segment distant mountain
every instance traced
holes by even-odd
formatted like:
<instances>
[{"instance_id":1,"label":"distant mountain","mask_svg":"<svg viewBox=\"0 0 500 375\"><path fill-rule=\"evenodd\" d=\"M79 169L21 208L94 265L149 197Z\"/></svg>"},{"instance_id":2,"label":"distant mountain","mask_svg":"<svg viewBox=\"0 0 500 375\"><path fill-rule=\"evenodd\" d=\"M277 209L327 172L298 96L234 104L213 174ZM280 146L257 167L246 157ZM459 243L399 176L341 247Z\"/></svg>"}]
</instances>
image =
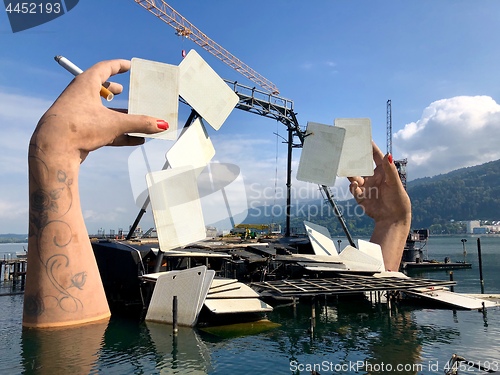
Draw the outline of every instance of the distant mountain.
<instances>
[{"instance_id":1,"label":"distant mountain","mask_svg":"<svg viewBox=\"0 0 500 375\"><path fill-rule=\"evenodd\" d=\"M408 181L407 190L412 202L412 229L429 228L436 233L460 233L461 228L452 222L472 220L481 220L500 221L500 160L476 166L459 169L445 174ZM304 233L303 221L307 220L327 227L333 236L343 236L343 230L329 203L316 200L296 202L291 209L291 227L292 233ZM346 201L337 201L339 208L343 212L347 226L353 236L369 236L373 229L373 221L365 215L360 215L360 210L356 208L354 199ZM249 211L244 223L277 223L282 225L283 231L285 227L285 209L284 205L275 209L268 207L252 207ZM11 242L27 242L27 234L0 234L0 243Z\"/></svg>"},{"instance_id":2,"label":"distant mountain","mask_svg":"<svg viewBox=\"0 0 500 375\"><path fill-rule=\"evenodd\" d=\"M407 189L412 202L413 227L429 227L434 224L445 224L452 220L456 221L475 220L500 220L500 160L499 160L472 167L464 168L430 178L423 178L410 181Z\"/></svg>"},{"instance_id":3,"label":"distant mountain","mask_svg":"<svg viewBox=\"0 0 500 375\"><path fill-rule=\"evenodd\" d=\"M8 233L10 234L0 234L0 243L22 243L27 242L27 239L28 235L26 234L14 234Z\"/></svg>"},{"instance_id":4,"label":"distant mountain","mask_svg":"<svg viewBox=\"0 0 500 375\"><path fill-rule=\"evenodd\" d=\"M412 229L428 228L434 229L436 233L461 233L464 227L453 222L472 220L500 220L500 160L477 166L459 169L448 173L428 178L421 178L408 182L407 190L412 202ZM333 211L327 203L318 201L306 201L292 207L291 228L292 232L304 232L303 221L308 220L327 227L333 236L343 236L343 230ZM369 236L373 229L373 221L365 215L359 215L360 211L355 209L356 205L354 200L336 202L343 213L348 228L353 236ZM273 222L280 223L285 229L285 217L283 208L280 215L271 218L258 213L265 212L265 208L258 207L250 210L245 223L268 223Z\"/></svg>"}]
</instances>

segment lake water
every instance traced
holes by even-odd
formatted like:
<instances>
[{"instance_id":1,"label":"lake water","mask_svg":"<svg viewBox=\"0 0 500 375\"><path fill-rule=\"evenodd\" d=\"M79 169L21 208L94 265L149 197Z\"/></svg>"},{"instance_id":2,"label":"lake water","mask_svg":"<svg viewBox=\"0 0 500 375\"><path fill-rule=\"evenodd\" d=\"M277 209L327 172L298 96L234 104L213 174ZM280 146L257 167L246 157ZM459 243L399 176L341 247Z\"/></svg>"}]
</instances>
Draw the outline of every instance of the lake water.
<instances>
[{"instance_id":1,"label":"lake water","mask_svg":"<svg viewBox=\"0 0 500 375\"><path fill-rule=\"evenodd\" d=\"M100 324L70 329L48 330L23 330L21 326L23 295L0 296L0 374L277 374L310 374L313 369L323 374L443 374L446 363L454 353L500 372L500 307L489 308L485 314L477 311L454 311L447 309L400 305L388 311L386 305L376 305L356 300L338 302L333 298L316 304L316 325L313 336L308 331L310 326L311 306L301 302L294 311L292 306L278 307L267 317L281 326L262 333L237 337L224 337L212 335L199 330L182 328L176 338L171 334L171 326L116 319L104 325ZM481 237L485 293L500 294L500 237ZM472 269L454 270L455 292L481 293L479 276L476 237L467 237L466 261L472 263ZM431 237L428 244L429 258L441 260L448 256L454 261L464 260L461 237ZM23 252L23 244L0 245L0 258L9 253ZM449 280L448 271L433 271L416 276L420 277ZM459 374L474 374L485 373L463 364L459 369ZM12 291L14 287L1 279L0 293Z\"/></svg>"}]
</instances>

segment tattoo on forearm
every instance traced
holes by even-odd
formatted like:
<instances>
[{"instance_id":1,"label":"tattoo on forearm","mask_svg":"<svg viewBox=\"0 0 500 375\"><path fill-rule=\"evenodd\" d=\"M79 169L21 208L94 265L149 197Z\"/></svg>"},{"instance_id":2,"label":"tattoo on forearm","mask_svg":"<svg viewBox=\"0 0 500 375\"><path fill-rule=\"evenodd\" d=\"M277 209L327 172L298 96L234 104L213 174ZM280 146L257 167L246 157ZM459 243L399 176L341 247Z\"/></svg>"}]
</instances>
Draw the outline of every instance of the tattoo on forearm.
<instances>
[{"instance_id":1,"label":"tattoo on forearm","mask_svg":"<svg viewBox=\"0 0 500 375\"><path fill-rule=\"evenodd\" d=\"M83 308L83 304L73 293L77 290L83 290L86 282L87 274L84 270L75 273L74 269L79 265L72 264L69 249L73 235L71 226L68 224L66 216L72 207L73 199L71 188L73 181L63 170L58 170L56 174L51 174L45 160L45 156L35 143L30 143L30 183L32 187L30 195L29 229L30 243L34 248L29 250L36 253L53 288L41 289L36 295L26 295L24 309L26 314L32 316L39 316L43 314L47 306L56 307L66 312L75 312ZM49 178L48 182L42 177Z\"/></svg>"}]
</instances>

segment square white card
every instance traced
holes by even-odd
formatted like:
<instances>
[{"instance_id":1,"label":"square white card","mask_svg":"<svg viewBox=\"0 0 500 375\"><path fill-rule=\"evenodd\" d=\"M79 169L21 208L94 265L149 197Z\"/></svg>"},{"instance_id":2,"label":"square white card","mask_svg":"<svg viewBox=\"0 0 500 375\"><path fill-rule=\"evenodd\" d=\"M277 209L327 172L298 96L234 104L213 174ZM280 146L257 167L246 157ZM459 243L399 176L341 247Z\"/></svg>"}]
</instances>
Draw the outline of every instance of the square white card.
<instances>
[{"instance_id":1,"label":"square white card","mask_svg":"<svg viewBox=\"0 0 500 375\"><path fill-rule=\"evenodd\" d=\"M369 118L339 118L334 121L335 126L346 130L345 137L339 164L338 175L343 177L362 176L372 176L374 172L373 161L373 156L371 122Z\"/></svg>"},{"instance_id":2,"label":"square white card","mask_svg":"<svg viewBox=\"0 0 500 375\"><path fill-rule=\"evenodd\" d=\"M236 94L224 81L202 58L195 50L191 50L179 65L180 72L179 89L179 94L192 108L216 130L220 128L240 99Z\"/></svg>"},{"instance_id":3,"label":"square white card","mask_svg":"<svg viewBox=\"0 0 500 375\"><path fill-rule=\"evenodd\" d=\"M160 249L166 251L204 239L206 236L206 232L195 172L192 167L179 167L181 168L169 169L150 173L146 176L153 214L154 220L156 226Z\"/></svg>"},{"instance_id":4,"label":"square white card","mask_svg":"<svg viewBox=\"0 0 500 375\"><path fill-rule=\"evenodd\" d=\"M178 66L136 58L131 59L128 113L152 116L167 121L169 125L168 130L154 134L132 133L129 135L144 137L175 140L177 136L179 96L179 70Z\"/></svg>"},{"instance_id":5,"label":"square white card","mask_svg":"<svg viewBox=\"0 0 500 375\"><path fill-rule=\"evenodd\" d=\"M316 183L321 185L334 186L337 173L345 134L345 129L338 127L311 122L308 122L307 128L301 155L297 172L297 180Z\"/></svg>"},{"instance_id":6,"label":"square white card","mask_svg":"<svg viewBox=\"0 0 500 375\"><path fill-rule=\"evenodd\" d=\"M213 145L200 118L197 118L181 135L177 141L167 153L166 156L170 166L174 168L187 166L191 166L195 171L197 177L211 160L215 154L215 150Z\"/></svg>"}]
</instances>

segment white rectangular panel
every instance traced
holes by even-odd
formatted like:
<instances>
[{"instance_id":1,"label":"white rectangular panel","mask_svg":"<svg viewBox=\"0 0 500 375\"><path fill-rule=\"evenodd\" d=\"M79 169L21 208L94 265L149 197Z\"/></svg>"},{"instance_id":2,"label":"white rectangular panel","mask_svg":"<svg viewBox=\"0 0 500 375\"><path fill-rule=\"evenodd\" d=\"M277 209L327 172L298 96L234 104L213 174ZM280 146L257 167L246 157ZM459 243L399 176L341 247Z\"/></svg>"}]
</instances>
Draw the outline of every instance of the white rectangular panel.
<instances>
[{"instance_id":1,"label":"white rectangular panel","mask_svg":"<svg viewBox=\"0 0 500 375\"><path fill-rule=\"evenodd\" d=\"M315 254L318 255L326 255L338 258L338 253L336 249L333 241L327 228L304 220L304 225Z\"/></svg>"},{"instance_id":2,"label":"white rectangular panel","mask_svg":"<svg viewBox=\"0 0 500 375\"><path fill-rule=\"evenodd\" d=\"M173 323L172 305L173 307L173 297L177 296L178 325L194 326L202 306L200 299L205 299L206 293L203 297L205 278L207 270L205 266L201 266L181 271L175 271L167 272L159 276L156 282L146 316L146 321L169 323Z\"/></svg>"},{"instance_id":3,"label":"white rectangular panel","mask_svg":"<svg viewBox=\"0 0 500 375\"><path fill-rule=\"evenodd\" d=\"M222 125L236 105L239 100L238 96L201 57L195 50L191 50L179 65L180 72L179 87L180 96L202 117L217 131Z\"/></svg>"},{"instance_id":4,"label":"white rectangular panel","mask_svg":"<svg viewBox=\"0 0 500 375\"><path fill-rule=\"evenodd\" d=\"M128 113L152 116L167 121L169 125L168 130L154 134L132 133L129 135L144 137L166 139L174 140L177 136L178 111L179 95L179 68L173 65L136 58L131 59Z\"/></svg>"},{"instance_id":5,"label":"white rectangular panel","mask_svg":"<svg viewBox=\"0 0 500 375\"><path fill-rule=\"evenodd\" d=\"M307 128L297 173L297 180L304 181L329 186L334 186L343 145L345 133L345 129L338 127L316 123L308 122Z\"/></svg>"},{"instance_id":6,"label":"white rectangular panel","mask_svg":"<svg viewBox=\"0 0 500 375\"><path fill-rule=\"evenodd\" d=\"M213 288L211 287L206 297L208 299L213 299L236 298L259 298L260 296L257 292L250 287L242 283L238 282L234 284L229 284L223 287L219 287Z\"/></svg>"},{"instance_id":7,"label":"white rectangular panel","mask_svg":"<svg viewBox=\"0 0 500 375\"><path fill-rule=\"evenodd\" d=\"M200 118L197 118L181 135L177 141L167 153L167 159L171 168L184 167L192 167L196 172L197 177L215 155L215 149L204 127Z\"/></svg>"},{"instance_id":8,"label":"white rectangular panel","mask_svg":"<svg viewBox=\"0 0 500 375\"><path fill-rule=\"evenodd\" d=\"M271 306L257 298L231 298L229 299L208 299L205 301L205 305L212 313L217 314L224 314L247 313L260 313L269 312L273 310Z\"/></svg>"},{"instance_id":9,"label":"white rectangular panel","mask_svg":"<svg viewBox=\"0 0 500 375\"><path fill-rule=\"evenodd\" d=\"M207 269L205 273L204 279L201 291L199 297L197 308L197 311L200 312L203 306L206 299L212 283L215 276L215 270L209 270Z\"/></svg>"},{"instance_id":10,"label":"white rectangular panel","mask_svg":"<svg viewBox=\"0 0 500 375\"><path fill-rule=\"evenodd\" d=\"M160 247L161 251L165 251L189 244L206 238L206 233L201 204L199 197L195 172L191 167L183 167L182 168L168 169L150 173L146 176L153 214L157 232Z\"/></svg>"},{"instance_id":11,"label":"white rectangular panel","mask_svg":"<svg viewBox=\"0 0 500 375\"><path fill-rule=\"evenodd\" d=\"M348 267L350 271L378 272L381 272L383 268L383 262L370 256L359 250L351 246L346 246L343 250L339 255L343 263Z\"/></svg>"},{"instance_id":12,"label":"white rectangular panel","mask_svg":"<svg viewBox=\"0 0 500 375\"><path fill-rule=\"evenodd\" d=\"M339 118L334 121L336 127L342 128L346 130L342 152L338 169L338 176L346 177L359 176L372 176L374 172L373 163L373 156L371 122L369 118Z\"/></svg>"},{"instance_id":13,"label":"white rectangular panel","mask_svg":"<svg viewBox=\"0 0 500 375\"><path fill-rule=\"evenodd\" d=\"M469 296L466 294L455 293L450 291L442 290L431 290L424 292L416 292L412 290L406 291L412 296L419 298L425 298L439 302L444 303L451 306L465 309L476 310L480 310L484 307L493 307L497 305L494 302L483 299L478 298Z\"/></svg>"},{"instance_id":14,"label":"white rectangular panel","mask_svg":"<svg viewBox=\"0 0 500 375\"><path fill-rule=\"evenodd\" d=\"M380 261L381 263L381 272L385 272L385 268L383 256L381 246L377 244L359 239L358 242L358 247L360 251Z\"/></svg>"}]
</instances>

